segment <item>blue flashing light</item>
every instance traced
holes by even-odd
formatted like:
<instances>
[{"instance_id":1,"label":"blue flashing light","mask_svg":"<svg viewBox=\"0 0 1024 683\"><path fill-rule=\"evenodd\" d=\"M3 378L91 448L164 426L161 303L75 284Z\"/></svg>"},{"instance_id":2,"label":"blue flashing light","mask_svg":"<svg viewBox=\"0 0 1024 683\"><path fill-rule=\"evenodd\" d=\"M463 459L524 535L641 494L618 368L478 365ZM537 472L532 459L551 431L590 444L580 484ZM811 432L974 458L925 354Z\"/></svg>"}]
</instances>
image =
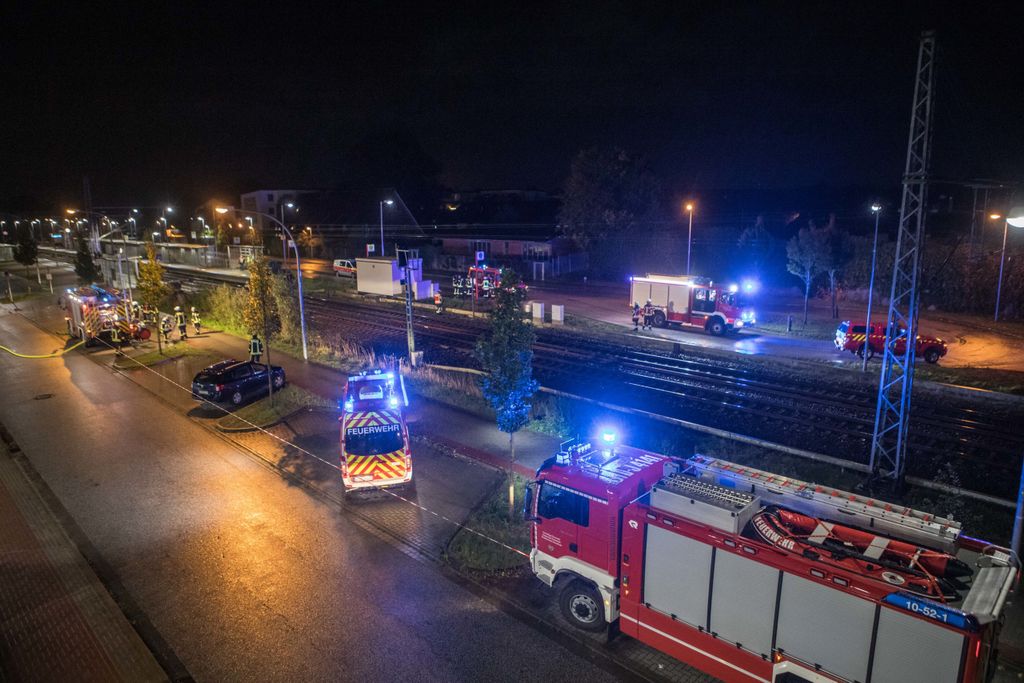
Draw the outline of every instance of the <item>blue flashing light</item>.
<instances>
[{"instance_id":1,"label":"blue flashing light","mask_svg":"<svg viewBox=\"0 0 1024 683\"><path fill-rule=\"evenodd\" d=\"M616 440L616 433L612 430L608 429L601 432L601 438L605 443L610 444L614 444Z\"/></svg>"},{"instance_id":2,"label":"blue flashing light","mask_svg":"<svg viewBox=\"0 0 1024 683\"><path fill-rule=\"evenodd\" d=\"M389 406L392 408L397 408L399 404L398 398L396 396L392 396L389 400Z\"/></svg>"},{"instance_id":3,"label":"blue flashing light","mask_svg":"<svg viewBox=\"0 0 1024 683\"><path fill-rule=\"evenodd\" d=\"M354 399L347 399L344 404L344 408L345 412L352 412L354 409Z\"/></svg>"},{"instance_id":4,"label":"blue flashing light","mask_svg":"<svg viewBox=\"0 0 1024 683\"><path fill-rule=\"evenodd\" d=\"M734 284L730 284L728 289L730 293L735 293L739 290L738 285Z\"/></svg>"},{"instance_id":5,"label":"blue flashing light","mask_svg":"<svg viewBox=\"0 0 1024 683\"><path fill-rule=\"evenodd\" d=\"M394 373L392 372L389 372L385 374L388 379L393 379L394 377Z\"/></svg>"}]
</instances>

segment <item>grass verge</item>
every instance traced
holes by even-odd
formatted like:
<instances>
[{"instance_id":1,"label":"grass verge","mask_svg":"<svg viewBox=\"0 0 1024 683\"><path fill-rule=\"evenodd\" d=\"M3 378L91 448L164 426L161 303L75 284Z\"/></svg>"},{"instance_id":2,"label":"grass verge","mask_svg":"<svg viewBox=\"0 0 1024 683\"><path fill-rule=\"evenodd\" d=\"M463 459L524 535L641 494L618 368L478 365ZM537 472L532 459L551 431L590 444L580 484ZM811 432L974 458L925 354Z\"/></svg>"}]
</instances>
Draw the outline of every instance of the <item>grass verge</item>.
<instances>
[{"instance_id":1,"label":"grass verge","mask_svg":"<svg viewBox=\"0 0 1024 683\"><path fill-rule=\"evenodd\" d=\"M209 352L191 347L186 343L175 343L165 345L161 351L154 349L133 355L128 355L116 359L115 364L118 368L129 369L140 366L150 366L185 356L212 356Z\"/></svg>"},{"instance_id":2,"label":"grass verge","mask_svg":"<svg viewBox=\"0 0 1024 683\"><path fill-rule=\"evenodd\" d=\"M217 421L218 428L225 431L247 430L256 427L265 428L277 423L282 419L301 409L317 407L334 407L329 401L290 383L273 395L273 402L268 396L242 407Z\"/></svg>"},{"instance_id":3,"label":"grass verge","mask_svg":"<svg viewBox=\"0 0 1024 683\"><path fill-rule=\"evenodd\" d=\"M463 528L458 531L449 544L445 556L446 560L458 570L476 573L493 573L522 567L528 559L495 542L496 541L526 553L530 551L529 526L520 513L525 493L526 480L513 474L515 502L513 519L509 520L509 487L507 478L500 481L484 501L472 512Z\"/></svg>"}]
</instances>

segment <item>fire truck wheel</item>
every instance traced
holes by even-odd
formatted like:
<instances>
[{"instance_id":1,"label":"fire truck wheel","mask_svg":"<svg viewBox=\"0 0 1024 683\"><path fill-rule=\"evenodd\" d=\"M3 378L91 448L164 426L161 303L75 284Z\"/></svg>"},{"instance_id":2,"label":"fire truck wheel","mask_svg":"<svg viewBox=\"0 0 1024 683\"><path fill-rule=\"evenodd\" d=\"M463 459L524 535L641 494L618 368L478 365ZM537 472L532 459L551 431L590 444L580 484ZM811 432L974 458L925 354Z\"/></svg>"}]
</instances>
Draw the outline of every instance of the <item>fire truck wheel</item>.
<instances>
[{"instance_id":1,"label":"fire truck wheel","mask_svg":"<svg viewBox=\"0 0 1024 683\"><path fill-rule=\"evenodd\" d=\"M240 391L236 391L232 394L231 399L232 403L237 406L241 404L243 399L243 395Z\"/></svg>"},{"instance_id":2,"label":"fire truck wheel","mask_svg":"<svg viewBox=\"0 0 1024 683\"><path fill-rule=\"evenodd\" d=\"M665 327L666 323L666 318L665 314L661 311L655 311L654 316L654 322L655 326L660 327Z\"/></svg>"},{"instance_id":3,"label":"fire truck wheel","mask_svg":"<svg viewBox=\"0 0 1024 683\"><path fill-rule=\"evenodd\" d=\"M874 349L862 343L857 350L856 354L859 358L863 358L866 351L869 361L874 355Z\"/></svg>"},{"instance_id":4,"label":"fire truck wheel","mask_svg":"<svg viewBox=\"0 0 1024 683\"><path fill-rule=\"evenodd\" d=\"M721 319L715 318L708 322L707 329L711 334L716 336L720 336L724 335L726 329L724 324Z\"/></svg>"},{"instance_id":5,"label":"fire truck wheel","mask_svg":"<svg viewBox=\"0 0 1024 683\"><path fill-rule=\"evenodd\" d=\"M561 594L560 604L563 615L570 624L582 630L591 631L602 631L606 625L602 601L597 590L587 583L581 580L574 580L565 587Z\"/></svg>"},{"instance_id":6,"label":"fire truck wheel","mask_svg":"<svg viewBox=\"0 0 1024 683\"><path fill-rule=\"evenodd\" d=\"M924 356L925 361L930 364L934 364L938 362L940 355L939 350L934 348L930 348L925 351Z\"/></svg>"}]
</instances>

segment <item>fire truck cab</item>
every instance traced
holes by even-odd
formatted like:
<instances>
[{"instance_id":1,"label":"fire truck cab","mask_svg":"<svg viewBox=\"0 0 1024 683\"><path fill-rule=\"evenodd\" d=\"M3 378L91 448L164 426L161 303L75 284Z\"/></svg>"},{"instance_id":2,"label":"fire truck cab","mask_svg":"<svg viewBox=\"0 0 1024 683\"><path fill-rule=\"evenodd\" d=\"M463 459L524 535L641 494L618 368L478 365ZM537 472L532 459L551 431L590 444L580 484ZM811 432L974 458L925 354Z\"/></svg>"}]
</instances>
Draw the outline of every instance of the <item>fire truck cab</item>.
<instances>
[{"instance_id":1,"label":"fire truck cab","mask_svg":"<svg viewBox=\"0 0 1024 683\"><path fill-rule=\"evenodd\" d=\"M412 464L409 438L403 410L409 404L401 375L391 371L373 370L348 377L342 403L340 453L342 477L346 492L357 489L378 488L412 484Z\"/></svg>"},{"instance_id":2,"label":"fire truck cab","mask_svg":"<svg viewBox=\"0 0 1024 683\"><path fill-rule=\"evenodd\" d=\"M711 334L722 335L756 325L756 314L752 308L741 305L739 288L735 286L723 287L707 279L693 276L649 275L642 277L632 277L629 305L631 309L634 304L644 307L649 300L654 308L654 325L662 327L672 324L701 327Z\"/></svg>"},{"instance_id":3,"label":"fire truck cab","mask_svg":"<svg viewBox=\"0 0 1024 683\"><path fill-rule=\"evenodd\" d=\"M964 536L957 521L699 455L684 461L617 444L613 434L591 442L569 443L541 466L527 496L526 516L532 521L530 562L535 576L556 591L565 620L579 628L598 632L610 627L728 682L820 682L983 683L993 674L1006 597L1018 580L1019 562L1010 550Z\"/></svg>"}]
</instances>

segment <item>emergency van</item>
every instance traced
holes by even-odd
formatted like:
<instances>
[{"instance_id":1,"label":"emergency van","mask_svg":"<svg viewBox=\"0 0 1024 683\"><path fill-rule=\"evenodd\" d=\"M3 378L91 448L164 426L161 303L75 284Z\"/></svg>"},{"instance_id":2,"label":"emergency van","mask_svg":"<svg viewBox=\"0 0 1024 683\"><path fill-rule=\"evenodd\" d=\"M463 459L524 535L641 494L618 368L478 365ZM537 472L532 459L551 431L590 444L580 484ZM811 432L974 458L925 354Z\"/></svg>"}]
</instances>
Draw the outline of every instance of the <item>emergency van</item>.
<instances>
[{"instance_id":1,"label":"emergency van","mask_svg":"<svg viewBox=\"0 0 1024 683\"><path fill-rule=\"evenodd\" d=\"M403 410L408 404L403 377L391 371L375 370L348 377L342 405L341 426L341 470L345 490L386 487L411 484L413 472L409 438Z\"/></svg>"}]
</instances>

